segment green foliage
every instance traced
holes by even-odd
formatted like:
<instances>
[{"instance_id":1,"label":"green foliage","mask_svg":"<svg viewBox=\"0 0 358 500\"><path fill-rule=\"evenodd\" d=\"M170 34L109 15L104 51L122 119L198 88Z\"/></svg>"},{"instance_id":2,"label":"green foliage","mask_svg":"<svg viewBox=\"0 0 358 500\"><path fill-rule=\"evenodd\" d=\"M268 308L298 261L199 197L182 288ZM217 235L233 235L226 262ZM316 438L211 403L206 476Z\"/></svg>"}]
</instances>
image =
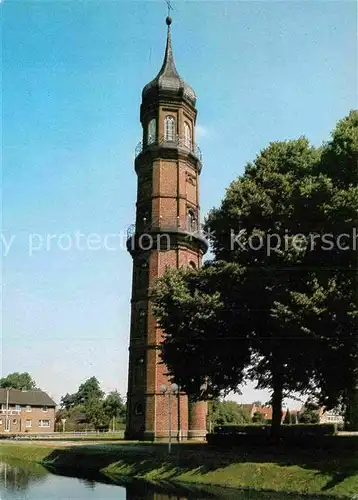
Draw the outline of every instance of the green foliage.
<instances>
[{"instance_id":1,"label":"green foliage","mask_svg":"<svg viewBox=\"0 0 358 500\"><path fill-rule=\"evenodd\" d=\"M232 424L230 425L237 424L236 425L248 423L250 422L250 416L247 410L235 402L233 401L225 401L215 400L210 402L209 401L208 413L208 417L209 427L213 428L214 427L219 425Z\"/></svg>"},{"instance_id":2,"label":"green foliage","mask_svg":"<svg viewBox=\"0 0 358 500\"><path fill-rule=\"evenodd\" d=\"M121 396L118 391L111 391L107 396L103 403L104 412L111 420L115 419L123 423L125 422L126 414L126 407Z\"/></svg>"},{"instance_id":3,"label":"green foliage","mask_svg":"<svg viewBox=\"0 0 358 500\"><path fill-rule=\"evenodd\" d=\"M289 408L287 408L287 409L284 420L283 421L284 424L290 425L292 422L291 418L291 414Z\"/></svg>"},{"instance_id":4,"label":"green foliage","mask_svg":"<svg viewBox=\"0 0 358 500\"><path fill-rule=\"evenodd\" d=\"M104 396L104 392L100 388L99 382L96 377L91 377L82 384L80 386L77 392L77 398L78 404L83 404L85 405L89 403L94 400L101 400Z\"/></svg>"},{"instance_id":5,"label":"green foliage","mask_svg":"<svg viewBox=\"0 0 358 500\"><path fill-rule=\"evenodd\" d=\"M90 399L84 406L86 417L86 421L92 424L96 430L97 429L105 426L108 428L110 420L109 416L105 413L104 408L103 401L96 399Z\"/></svg>"},{"instance_id":6,"label":"green foliage","mask_svg":"<svg viewBox=\"0 0 358 500\"><path fill-rule=\"evenodd\" d=\"M0 388L9 388L29 390L33 390L37 388L35 382L32 378L30 374L26 372L21 373L17 372L12 373L7 375L7 376L0 379Z\"/></svg>"},{"instance_id":7,"label":"green foliage","mask_svg":"<svg viewBox=\"0 0 358 500\"><path fill-rule=\"evenodd\" d=\"M235 390L244 377L244 370L250 359L249 342L243 331L233 327L233 323L241 314L232 298L232 284L237 283L235 299L241 295L241 268L233 264L219 263L197 270L169 269L153 288L151 296L154 312L157 316L159 325L165 332L165 341L162 345L161 357L165 362L170 376L194 399L219 397L222 392L231 389Z\"/></svg>"},{"instance_id":8,"label":"green foliage","mask_svg":"<svg viewBox=\"0 0 358 500\"><path fill-rule=\"evenodd\" d=\"M96 399L103 400L104 392L100 388L99 382L95 377L91 377L81 384L77 392L73 394L67 394L61 398L61 407L68 409L79 405L83 405L87 404L90 400Z\"/></svg>"},{"instance_id":9,"label":"green foliage","mask_svg":"<svg viewBox=\"0 0 358 500\"><path fill-rule=\"evenodd\" d=\"M319 422L319 409L316 404L312 404L309 400L304 406L302 410L299 414L299 423L302 424L318 424Z\"/></svg>"},{"instance_id":10,"label":"green foliage","mask_svg":"<svg viewBox=\"0 0 358 500\"><path fill-rule=\"evenodd\" d=\"M291 413L290 416L290 424L296 425L297 423L298 425L298 416L296 411L295 413Z\"/></svg>"},{"instance_id":11,"label":"green foliage","mask_svg":"<svg viewBox=\"0 0 358 500\"><path fill-rule=\"evenodd\" d=\"M353 112L338 124L331 141L317 150L304 138L292 141L272 143L247 167L244 174L230 185L220 206L210 212L206 223L215 259L199 270L174 270L167 273L154 287L152 298L159 325L165 332L161 355L170 375L189 393L198 398L218 397L222 392L234 390L247 378L255 380L258 388L272 390L271 402L273 409L272 427L276 433L281 423L283 397L295 393L315 393L320 403L330 408L339 403L345 404L352 423L358 416L358 357L357 322L358 314L356 296L357 256L352 243L345 251L338 247L337 240L342 231L350 235L357 221L358 203L357 170L358 140L358 112Z\"/></svg>"},{"instance_id":12,"label":"green foliage","mask_svg":"<svg viewBox=\"0 0 358 500\"><path fill-rule=\"evenodd\" d=\"M256 424L265 424L266 422L264 415L261 412L257 411L253 414L252 418L252 422Z\"/></svg>"},{"instance_id":13,"label":"green foliage","mask_svg":"<svg viewBox=\"0 0 358 500\"><path fill-rule=\"evenodd\" d=\"M66 429L69 430L83 424L97 429L110 426L114 427L116 422L122 423L125 421L126 407L118 391L112 391L104 398L105 394L101 389L98 381L95 377L91 377L81 384L77 392L73 394L67 394L61 398L61 408L56 415L56 422L60 423L62 418L66 418Z\"/></svg>"}]
</instances>

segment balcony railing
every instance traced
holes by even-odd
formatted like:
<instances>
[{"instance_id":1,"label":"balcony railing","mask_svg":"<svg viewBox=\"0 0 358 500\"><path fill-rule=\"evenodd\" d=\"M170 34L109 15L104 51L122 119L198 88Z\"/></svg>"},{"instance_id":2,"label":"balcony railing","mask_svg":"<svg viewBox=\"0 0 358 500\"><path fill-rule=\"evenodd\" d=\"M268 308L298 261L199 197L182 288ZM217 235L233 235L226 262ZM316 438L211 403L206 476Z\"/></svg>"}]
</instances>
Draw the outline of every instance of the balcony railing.
<instances>
[{"instance_id":1,"label":"balcony railing","mask_svg":"<svg viewBox=\"0 0 358 500\"><path fill-rule=\"evenodd\" d=\"M154 141L149 144L144 145L142 140L137 145L135 149L135 159L144 151L156 147L160 146L171 149L179 149L190 152L202 162L202 155L201 151L199 147L196 143L188 143L185 139L179 136L174 136L173 140L169 140L164 137L159 137Z\"/></svg>"},{"instance_id":2,"label":"balcony railing","mask_svg":"<svg viewBox=\"0 0 358 500\"><path fill-rule=\"evenodd\" d=\"M21 410L9 409L8 410L4 409L0 409L0 415L7 415L5 414L12 415L19 415L21 412Z\"/></svg>"},{"instance_id":3,"label":"balcony railing","mask_svg":"<svg viewBox=\"0 0 358 500\"><path fill-rule=\"evenodd\" d=\"M133 237L135 233L142 234L159 232L163 233L168 232L177 232L186 233L190 236L206 239L206 234L204 230L204 224L189 220L184 221L179 218L173 218L161 217L152 222L149 222L145 220L137 222L137 228L135 224L130 225L127 230L127 239Z\"/></svg>"}]
</instances>

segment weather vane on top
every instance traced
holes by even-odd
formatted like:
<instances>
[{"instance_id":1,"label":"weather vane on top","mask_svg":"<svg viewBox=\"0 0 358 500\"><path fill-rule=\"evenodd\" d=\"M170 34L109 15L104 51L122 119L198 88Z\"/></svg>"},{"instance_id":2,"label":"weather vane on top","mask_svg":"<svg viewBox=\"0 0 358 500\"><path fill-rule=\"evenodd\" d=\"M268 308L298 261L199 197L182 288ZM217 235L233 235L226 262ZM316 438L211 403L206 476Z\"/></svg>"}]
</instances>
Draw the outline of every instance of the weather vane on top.
<instances>
[{"instance_id":1,"label":"weather vane on top","mask_svg":"<svg viewBox=\"0 0 358 500\"><path fill-rule=\"evenodd\" d=\"M168 17L170 17L171 10L174 10L174 7L172 5L170 0L165 0L167 5L168 11Z\"/></svg>"}]
</instances>

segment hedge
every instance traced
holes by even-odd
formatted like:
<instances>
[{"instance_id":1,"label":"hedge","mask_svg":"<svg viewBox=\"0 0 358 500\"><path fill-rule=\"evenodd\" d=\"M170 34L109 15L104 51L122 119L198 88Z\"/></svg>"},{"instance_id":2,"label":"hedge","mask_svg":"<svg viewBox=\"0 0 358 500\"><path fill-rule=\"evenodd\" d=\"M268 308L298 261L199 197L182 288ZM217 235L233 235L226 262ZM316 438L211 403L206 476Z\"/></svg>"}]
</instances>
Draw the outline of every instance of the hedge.
<instances>
[{"instance_id":1,"label":"hedge","mask_svg":"<svg viewBox=\"0 0 358 500\"><path fill-rule=\"evenodd\" d=\"M271 427L263 425L248 425L234 426L227 425L223 426L217 426L214 433L207 434L207 444L225 447L251 445L261 445L274 443L271 437ZM336 424L306 424L286 425L282 424L280 431L280 441L285 444L290 444L308 447L328 447L332 446L332 438L336 438L337 428Z\"/></svg>"},{"instance_id":2,"label":"hedge","mask_svg":"<svg viewBox=\"0 0 358 500\"><path fill-rule=\"evenodd\" d=\"M323 435L335 435L338 429L336 424L324 423L326 424L281 424L281 436L295 436L299 437L308 435L312 436ZM271 432L271 427L267 425L262 425L251 424L247 425L232 425L216 426L214 429L214 434L225 435L242 435L242 434L254 436L269 436Z\"/></svg>"}]
</instances>

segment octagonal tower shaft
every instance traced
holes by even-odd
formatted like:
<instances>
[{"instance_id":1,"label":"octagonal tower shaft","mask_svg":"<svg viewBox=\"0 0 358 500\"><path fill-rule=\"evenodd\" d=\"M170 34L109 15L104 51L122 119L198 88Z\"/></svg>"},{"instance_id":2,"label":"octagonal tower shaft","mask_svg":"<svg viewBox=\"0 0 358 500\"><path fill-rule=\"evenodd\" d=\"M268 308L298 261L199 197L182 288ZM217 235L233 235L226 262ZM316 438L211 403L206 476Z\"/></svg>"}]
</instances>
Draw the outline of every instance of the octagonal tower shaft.
<instances>
[{"instance_id":1,"label":"octagonal tower shaft","mask_svg":"<svg viewBox=\"0 0 358 500\"><path fill-rule=\"evenodd\" d=\"M170 386L165 367L161 362L158 349L163 333L157 325L149 298L149 291L156 278L162 276L167 267L199 267L208 245L200 230L199 179L202 166L201 152L195 143L195 126L197 114L195 92L180 77L175 67L171 44L170 23L167 19L168 29L167 43L163 65L157 77L143 89L140 117L143 130L142 140L136 149L135 168L137 175L137 191L136 220L128 235L127 247L133 258L133 266L127 407L126 438L131 439L159 440L169 438L169 399L160 389L162 385ZM181 439L202 439L206 433L206 402L190 403L187 396L181 392L171 397L172 436Z\"/></svg>"}]
</instances>

